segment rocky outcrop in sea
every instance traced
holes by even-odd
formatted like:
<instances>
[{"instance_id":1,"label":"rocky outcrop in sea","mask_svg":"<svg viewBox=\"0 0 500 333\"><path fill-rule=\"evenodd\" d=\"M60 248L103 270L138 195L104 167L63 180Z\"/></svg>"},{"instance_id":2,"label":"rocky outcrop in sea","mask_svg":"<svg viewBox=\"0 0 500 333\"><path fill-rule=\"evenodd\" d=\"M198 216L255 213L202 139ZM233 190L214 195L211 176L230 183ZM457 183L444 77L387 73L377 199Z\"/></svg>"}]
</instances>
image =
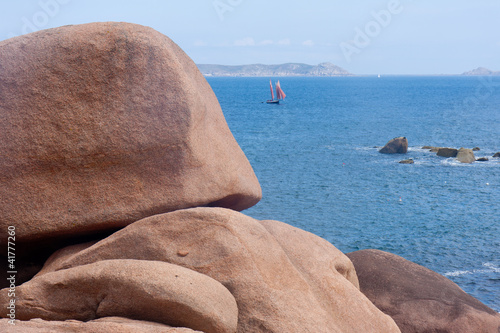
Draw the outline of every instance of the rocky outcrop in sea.
<instances>
[{"instance_id":1,"label":"rocky outcrop in sea","mask_svg":"<svg viewBox=\"0 0 500 333\"><path fill-rule=\"evenodd\" d=\"M380 153L387 154L406 154L408 150L408 141L406 137L396 137L398 138L391 139L383 148L379 150Z\"/></svg>"},{"instance_id":2,"label":"rocky outcrop in sea","mask_svg":"<svg viewBox=\"0 0 500 333\"><path fill-rule=\"evenodd\" d=\"M15 233L16 259L12 265L15 283L2 278L0 296L0 332L204 332L209 333L282 332L415 332L406 327L420 327L445 333L464 322L471 331L494 332L500 327L500 316L435 273L424 271L388 253L383 265L370 266L375 258L343 253L322 238L279 221L254 219L239 212L256 204L263 194L250 164L230 132L214 93L192 60L167 37L150 28L134 24L106 22L62 27L41 31L0 42L0 214L1 246L7 248L7 231ZM450 301L454 321L434 322L434 313L422 311L419 301L437 290L448 291L436 299L436 309ZM386 303L402 299L409 305L396 314ZM424 278L415 290L411 281Z\"/></svg>"}]
</instances>

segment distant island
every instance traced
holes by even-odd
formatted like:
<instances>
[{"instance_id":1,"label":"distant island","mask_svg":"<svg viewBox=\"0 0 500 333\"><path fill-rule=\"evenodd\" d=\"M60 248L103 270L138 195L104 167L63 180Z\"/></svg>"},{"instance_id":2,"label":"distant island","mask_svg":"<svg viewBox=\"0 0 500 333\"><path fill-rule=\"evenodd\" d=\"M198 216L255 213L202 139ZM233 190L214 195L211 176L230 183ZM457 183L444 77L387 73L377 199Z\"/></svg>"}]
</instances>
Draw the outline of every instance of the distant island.
<instances>
[{"instance_id":1,"label":"distant island","mask_svg":"<svg viewBox=\"0 0 500 333\"><path fill-rule=\"evenodd\" d=\"M233 66L208 64L198 64L197 66L204 76L221 76L226 77L230 76L249 77L264 77L271 76L275 77L286 76L312 76L316 77L349 76L354 75L344 69L331 63L326 62L315 66L298 63L291 63L276 65L271 65L257 64Z\"/></svg>"},{"instance_id":2,"label":"distant island","mask_svg":"<svg viewBox=\"0 0 500 333\"><path fill-rule=\"evenodd\" d=\"M461 75L468 76L488 76L492 75L496 76L500 76L500 71L493 71L489 69L483 67L479 67L475 69L467 72L465 72Z\"/></svg>"}]
</instances>

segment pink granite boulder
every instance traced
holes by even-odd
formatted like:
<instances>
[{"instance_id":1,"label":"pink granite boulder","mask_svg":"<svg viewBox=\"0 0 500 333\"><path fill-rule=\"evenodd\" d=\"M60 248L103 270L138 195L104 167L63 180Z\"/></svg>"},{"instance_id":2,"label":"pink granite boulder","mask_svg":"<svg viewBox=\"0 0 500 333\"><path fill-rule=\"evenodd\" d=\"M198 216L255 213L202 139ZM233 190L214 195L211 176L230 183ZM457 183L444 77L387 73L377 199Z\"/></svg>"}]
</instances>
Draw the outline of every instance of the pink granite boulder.
<instances>
[{"instance_id":1,"label":"pink granite boulder","mask_svg":"<svg viewBox=\"0 0 500 333\"><path fill-rule=\"evenodd\" d=\"M147 216L195 206L214 206L243 210L257 203L261 197L260 185L247 159L230 132L216 97L211 88L190 58L169 38L150 28L134 24L108 22L68 26L45 30L5 40L0 42L0 226L2 232L9 226L15 226L17 242L50 241L68 237L118 229ZM5 245L6 237L1 237L0 244Z\"/></svg>"},{"instance_id":2,"label":"pink granite boulder","mask_svg":"<svg viewBox=\"0 0 500 333\"><path fill-rule=\"evenodd\" d=\"M323 333L332 332L400 332L393 320L378 310L357 288L357 277L349 259L328 242L312 234L276 221L259 221L235 211L221 208L193 208L150 217L132 224L99 242L70 247L55 253L47 262L44 268L36 278L99 261L113 259L132 259L161 261L181 266L205 274L218 281L232 293L238 305L238 333L252 332L300 333L307 332Z\"/></svg>"},{"instance_id":3,"label":"pink granite boulder","mask_svg":"<svg viewBox=\"0 0 500 333\"><path fill-rule=\"evenodd\" d=\"M454 283L445 277L424 267L393 254L377 250L362 250L347 254L354 264L359 279L361 290L377 307L394 319L403 333L425 333L429 332L452 333L500 333L500 315L496 312L465 292Z\"/></svg>"},{"instance_id":4,"label":"pink granite boulder","mask_svg":"<svg viewBox=\"0 0 500 333\"><path fill-rule=\"evenodd\" d=\"M135 260L105 260L90 264L41 275L15 288L15 298L12 297L11 291L7 288L0 290L0 304L10 304L11 300L15 299L15 317L25 321L38 318L54 321L76 320L85 321L108 317L121 317L159 323L179 327L184 327L209 333L235 333L237 328L238 310L235 299L223 285L207 276L179 266L157 261ZM9 308L3 305L0 309L1 318L9 318Z\"/></svg>"}]
</instances>

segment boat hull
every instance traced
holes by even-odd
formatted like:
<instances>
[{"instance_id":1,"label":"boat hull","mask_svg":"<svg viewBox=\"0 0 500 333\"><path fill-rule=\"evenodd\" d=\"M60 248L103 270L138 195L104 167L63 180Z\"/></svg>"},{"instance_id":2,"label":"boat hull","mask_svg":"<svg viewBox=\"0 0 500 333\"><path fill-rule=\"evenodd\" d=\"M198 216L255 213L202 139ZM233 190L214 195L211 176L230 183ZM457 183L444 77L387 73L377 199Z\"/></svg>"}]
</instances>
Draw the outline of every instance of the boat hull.
<instances>
[{"instance_id":1,"label":"boat hull","mask_svg":"<svg viewBox=\"0 0 500 333\"><path fill-rule=\"evenodd\" d=\"M266 103L269 104L279 104L279 100L267 100Z\"/></svg>"}]
</instances>

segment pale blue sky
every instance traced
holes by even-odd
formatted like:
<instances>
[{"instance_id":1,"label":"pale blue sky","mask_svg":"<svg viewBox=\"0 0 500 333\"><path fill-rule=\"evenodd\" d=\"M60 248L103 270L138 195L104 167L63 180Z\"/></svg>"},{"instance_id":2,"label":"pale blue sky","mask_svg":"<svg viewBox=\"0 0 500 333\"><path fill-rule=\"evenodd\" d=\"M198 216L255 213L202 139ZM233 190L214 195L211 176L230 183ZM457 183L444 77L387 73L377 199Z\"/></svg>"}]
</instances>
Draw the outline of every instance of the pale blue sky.
<instances>
[{"instance_id":1,"label":"pale blue sky","mask_svg":"<svg viewBox=\"0 0 500 333\"><path fill-rule=\"evenodd\" d=\"M150 26L172 38L196 63L211 63L232 65L257 63L272 64L296 62L315 64L322 62L331 62L357 74L456 74L481 66L500 71L500 0L360 0L340 1L312 0L308 1L262 0L143 0L137 1L111 0L24 0L20 1L3 1L0 16L0 40L27 32L70 24L76 24L100 21L126 21Z\"/></svg>"}]
</instances>

